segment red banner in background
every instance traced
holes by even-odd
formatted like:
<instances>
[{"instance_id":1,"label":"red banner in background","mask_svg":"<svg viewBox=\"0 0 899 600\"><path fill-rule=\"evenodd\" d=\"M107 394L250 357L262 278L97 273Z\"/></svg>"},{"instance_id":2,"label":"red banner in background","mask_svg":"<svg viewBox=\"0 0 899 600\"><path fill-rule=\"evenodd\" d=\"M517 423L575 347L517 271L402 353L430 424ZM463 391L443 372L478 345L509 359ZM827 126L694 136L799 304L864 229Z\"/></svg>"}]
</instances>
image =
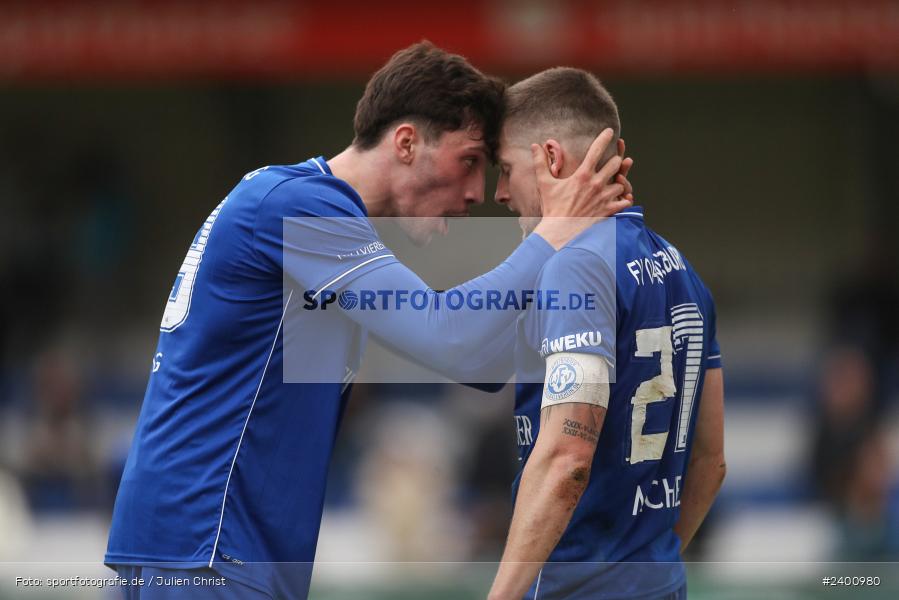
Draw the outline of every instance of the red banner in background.
<instances>
[{"instance_id":1,"label":"red banner in background","mask_svg":"<svg viewBox=\"0 0 899 600\"><path fill-rule=\"evenodd\" d=\"M502 0L459 0L452 2L287 2L271 0L231 1L32 2L0 3L0 79L10 81L193 79L352 77L368 75L395 50L424 38L470 58L474 64L491 71L524 71L557 64L573 64L598 70L637 74L675 72L807 71L899 70L899 0L845 0L799 1L779 0L705 1L693 0L605 2Z\"/></svg>"}]
</instances>

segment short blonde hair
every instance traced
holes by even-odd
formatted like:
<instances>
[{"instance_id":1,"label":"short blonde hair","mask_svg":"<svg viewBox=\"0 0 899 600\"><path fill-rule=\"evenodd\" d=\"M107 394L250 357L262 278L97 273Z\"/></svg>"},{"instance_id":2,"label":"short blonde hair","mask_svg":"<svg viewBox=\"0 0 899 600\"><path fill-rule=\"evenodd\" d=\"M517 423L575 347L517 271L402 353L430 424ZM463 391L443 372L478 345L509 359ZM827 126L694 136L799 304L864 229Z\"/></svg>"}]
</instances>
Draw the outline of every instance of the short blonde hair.
<instances>
[{"instance_id":1,"label":"short blonde hair","mask_svg":"<svg viewBox=\"0 0 899 600\"><path fill-rule=\"evenodd\" d=\"M595 138L604 128L613 128L615 140L620 134L620 121L617 107L610 93L594 75L584 70L568 67L555 67L536 74L515 84L507 89L505 94L506 106L505 125L528 134L530 142L542 142L541 137L574 137ZM615 145L611 144L607 155L614 152Z\"/></svg>"}]
</instances>

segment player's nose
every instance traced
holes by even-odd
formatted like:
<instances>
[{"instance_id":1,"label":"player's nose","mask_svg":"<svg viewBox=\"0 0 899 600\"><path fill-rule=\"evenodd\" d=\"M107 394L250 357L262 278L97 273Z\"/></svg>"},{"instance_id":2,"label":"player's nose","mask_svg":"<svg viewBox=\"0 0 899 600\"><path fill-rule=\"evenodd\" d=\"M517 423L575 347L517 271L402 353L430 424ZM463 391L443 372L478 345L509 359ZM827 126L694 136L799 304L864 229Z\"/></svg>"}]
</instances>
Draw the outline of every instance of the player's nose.
<instances>
[{"instance_id":1,"label":"player's nose","mask_svg":"<svg viewBox=\"0 0 899 600\"><path fill-rule=\"evenodd\" d=\"M465 202L466 206L473 204L483 204L485 200L484 187L483 182L481 184L468 189L465 194Z\"/></svg>"},{"instance_id":2,"label":"player's nose","mask_svg":"<svg viewBox=\"0 0 899 600\"><path fill-rule=\"evenodd\" d=\"M496 188L494 197L494 201L499 204L504 205L510 203L510 195L508 190L508 186L504 185L503 181L499 181Z\"/></svg>"}]
</instances>

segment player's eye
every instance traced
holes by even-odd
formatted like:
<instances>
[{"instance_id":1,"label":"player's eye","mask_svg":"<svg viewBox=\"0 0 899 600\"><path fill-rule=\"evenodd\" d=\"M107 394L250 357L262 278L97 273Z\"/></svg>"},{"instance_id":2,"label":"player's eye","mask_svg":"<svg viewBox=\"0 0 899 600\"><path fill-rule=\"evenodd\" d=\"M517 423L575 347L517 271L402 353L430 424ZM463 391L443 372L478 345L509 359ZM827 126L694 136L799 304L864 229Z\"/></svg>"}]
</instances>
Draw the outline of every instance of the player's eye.
<instances>
[{"instance_id":1,"label":"player's eye","mask_svg":"<svg viewBox=\"0 0 899 600\"><path fill-rule=\"evenodd\" d=\"M476 163L478 158L474 157L465 157L462 161L466 164L467 168L471 169Z\"/></svg>"}]
</instances>

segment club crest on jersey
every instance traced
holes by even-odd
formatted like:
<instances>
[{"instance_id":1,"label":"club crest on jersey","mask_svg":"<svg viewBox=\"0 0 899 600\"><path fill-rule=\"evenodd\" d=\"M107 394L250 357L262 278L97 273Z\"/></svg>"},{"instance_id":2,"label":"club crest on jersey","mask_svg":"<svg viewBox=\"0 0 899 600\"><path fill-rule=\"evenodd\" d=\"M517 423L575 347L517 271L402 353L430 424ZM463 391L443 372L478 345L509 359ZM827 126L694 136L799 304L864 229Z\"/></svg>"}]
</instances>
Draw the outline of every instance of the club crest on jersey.
<instances>
[{"instance_id":1,"label":"club crest on jersey","mask_svg":"<svg viewBox=\"0 0 899 600\"><path fill-rule=\"evenodd\" d=\"M582 384L584 379L584 375L583 368L577 360L569 357L560 357L555 362L551 370L544 387L544 397L550 401L558 401L567 398L577 391Z\"/></svg>"}]
</instances>

